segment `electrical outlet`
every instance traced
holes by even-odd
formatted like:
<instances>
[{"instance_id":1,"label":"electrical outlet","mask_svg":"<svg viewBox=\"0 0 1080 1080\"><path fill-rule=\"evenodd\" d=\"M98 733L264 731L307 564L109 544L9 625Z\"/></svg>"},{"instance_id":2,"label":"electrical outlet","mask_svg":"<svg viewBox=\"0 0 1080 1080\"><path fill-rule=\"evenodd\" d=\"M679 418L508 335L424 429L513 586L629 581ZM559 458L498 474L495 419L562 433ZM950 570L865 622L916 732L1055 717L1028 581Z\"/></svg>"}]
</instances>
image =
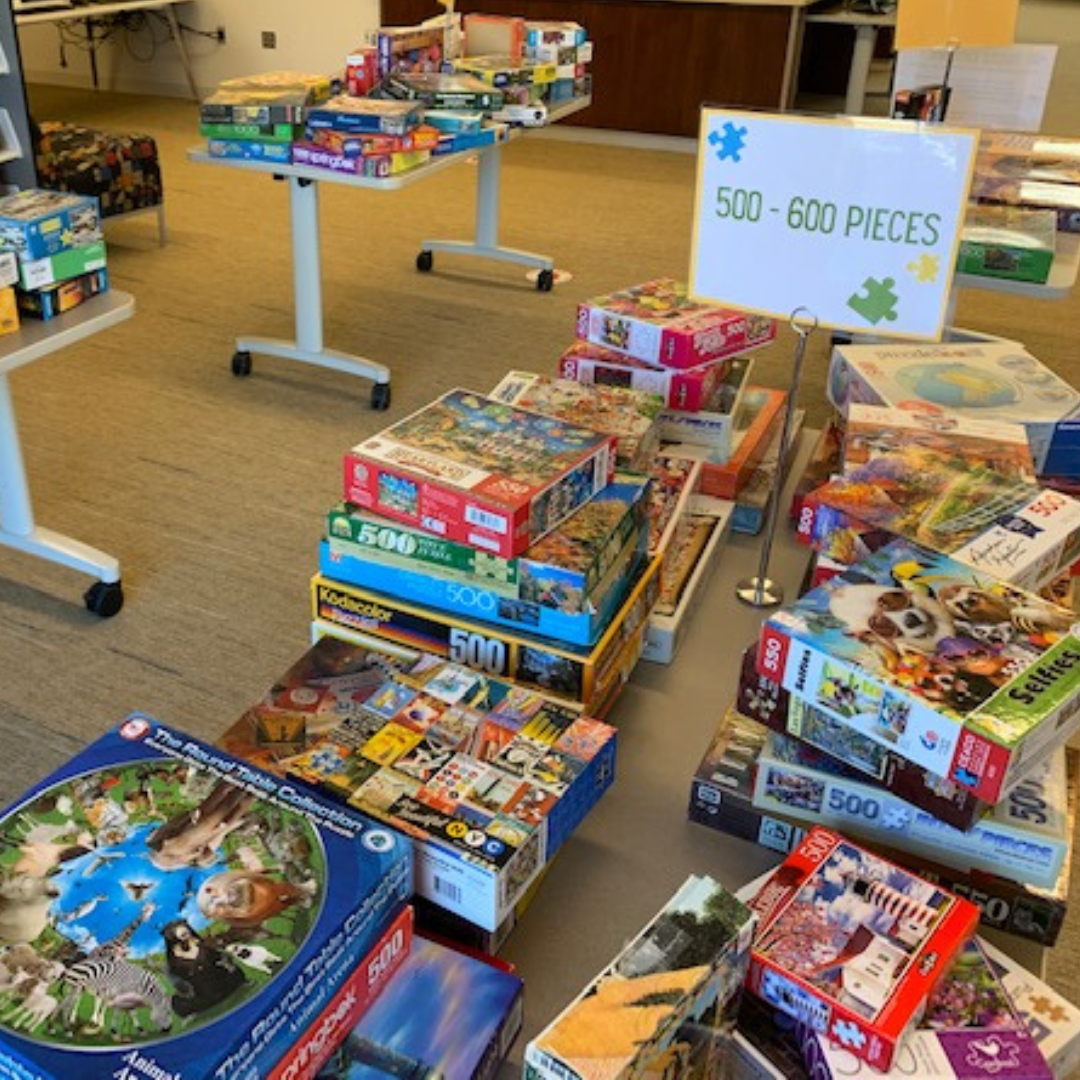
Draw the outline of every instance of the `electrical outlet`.
<instances>
[{"instance_id":1,"label":"electrical outlet","mask_svg":"<svg viewBox=\"0 0 1080 1080\"><path fill-rule=\"evenodd\" d=\"M263 31L261 35L262 43L262 47L265 49L276 49L276 32L272 31Z\"/></svg>"},{"instance_id":2,"label":"electrical outlet","mask_svg":"<svg viewBox=\"0 0 1080 1080\"><path fill-rule=\"evenodd\" d=\"M216 38L218 42L224 44L226 41L226 28L223 26L218 26L216 32Z\"/></svg>"}]
</instances>

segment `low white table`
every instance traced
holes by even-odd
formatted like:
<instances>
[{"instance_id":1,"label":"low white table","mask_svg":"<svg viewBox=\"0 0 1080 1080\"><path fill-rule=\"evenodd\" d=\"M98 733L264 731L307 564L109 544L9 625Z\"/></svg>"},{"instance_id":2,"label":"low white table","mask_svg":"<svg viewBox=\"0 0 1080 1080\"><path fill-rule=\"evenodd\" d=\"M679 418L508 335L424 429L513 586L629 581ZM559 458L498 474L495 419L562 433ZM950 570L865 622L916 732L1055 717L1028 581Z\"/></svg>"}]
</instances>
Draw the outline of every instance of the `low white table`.
<instances>
[{"instance_id":1,"label":"low white table","mask_svg":"<svg viewBox=\"0 0 1080 1080\"><path fill-rule=\"evenodd\" d=\"M96 577L98 581L83 596L89 611L104 617L115 615L124 604L118 560L91 546L38 526L35 522L17 427L9 380L10 372L54 353L130 317L134 312L134 297L124 292L114 289L86 301L73 310L48 321L25 320L17 333L0 338L0 544Z\"/></svg>"}]
</instances>

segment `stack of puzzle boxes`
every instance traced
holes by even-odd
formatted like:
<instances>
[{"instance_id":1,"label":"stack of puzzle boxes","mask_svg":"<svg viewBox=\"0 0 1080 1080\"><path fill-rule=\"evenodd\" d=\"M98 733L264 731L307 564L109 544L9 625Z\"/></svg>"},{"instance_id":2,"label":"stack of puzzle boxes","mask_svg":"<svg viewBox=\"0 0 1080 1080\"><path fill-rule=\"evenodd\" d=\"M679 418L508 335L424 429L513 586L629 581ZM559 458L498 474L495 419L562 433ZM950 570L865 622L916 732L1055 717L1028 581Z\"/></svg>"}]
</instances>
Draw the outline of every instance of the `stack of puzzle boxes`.
<instances>
[{"instance_id":1,"label":"stack of puzzle boxes","mask_svg":"<svg viewBox=\"0 0 1080 1080\"><path fill-rule=\"evenodd\" d=\"M1080 757L1065 744L1080 725L1080 641L1070 582L1080 544L1080 506L1063 491L1076 464L1068 450L1080 396L1016 343L990 340L938 345L841 345L833 351L829 394L840 415L797 509L798 530L821 552L807 594L766 618L759 640L746 649L736 697L691 781L690 819L783 853L798 850L814 827L841 830L877 853L978 905L981 926L1048 947L1058 938L1066 911L1080 772ZM957 1080L991 1046L1017 1045L995 1074L1028 1078L1069 1075L1080 1061L1080 1013L980 942L960 958L930 1010L933 1031L908 1035L897 1049L908 1073ZM858 1048L769 1020L785 1003L760 989L745 1022L738 1076L870 1076ZM1037 1056L1013 1037L1022 1017L1038 1045ZM986 1002L979 1014L962 1015L964 1001ZM1041 1011L1053 999L1053 1023ZM946 1038L939 1028L964 1029Z\"/></svg>"},{"instance_id":2,"label":"stack of puzzle boxes","mask_svg":"<svg viewBox=\"0 0 1080 1080\"><path fill-rule=\"evenodd\" d=\"M661 487L692 461L697 472L692 484L697 501L692 516L679 519L679 530L669 544L657 609L650 623L645 659L667 664L673 658L696 599L700 597L729 528L757 531L778 467L762 468L770 447L779 437L785 394L751 385L752 351L775 339L775 322L690 298L685 285L671 278L660 278L579 303L576 325L577 341L559 357L559 375L588 386L632 389L651 397L657 409L664 456L655 476ZM764 474L753 484L755 470Z\"/></svg>"},{"instance_id":3,"label":"stack of puzzle boxes","mask_svg":"<svg viewBox=\"0 0 1080 1080\"><path fill-rule=\"evenodd\" d=\"M0 293L0 334L18 328L18 314L48 320L109 289L105 249L97 197L40 189L29 189L0 198L0 279L6 287Z\"/></svg>"}]
</instances>

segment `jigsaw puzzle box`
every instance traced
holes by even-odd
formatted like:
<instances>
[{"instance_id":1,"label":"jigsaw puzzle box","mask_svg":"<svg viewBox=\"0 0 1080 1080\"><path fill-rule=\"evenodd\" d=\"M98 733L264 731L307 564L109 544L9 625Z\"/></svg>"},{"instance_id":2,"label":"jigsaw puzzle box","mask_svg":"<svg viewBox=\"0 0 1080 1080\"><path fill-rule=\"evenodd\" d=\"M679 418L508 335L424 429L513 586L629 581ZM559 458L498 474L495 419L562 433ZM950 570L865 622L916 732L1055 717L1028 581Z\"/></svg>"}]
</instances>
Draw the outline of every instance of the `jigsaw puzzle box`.
<instances>
[{"instance_id":1,"label":"jigsaw puzzle box","mask_svg":"<svg viewBox=\"0 0 1080 1080\"><path fill-rule=\"evenodd\" d=\"M763 625L757 661L759 672L834 719L939 776L963 785L987 802L997 802L1045 756L1068 739L1080 724L1080 642L1072 631L1075 614L916 545L896 541L771 615Z\"/></svg>"},{"instance_id":2,"label":"jigsaw puzzle box","mask_svg":"<svg viewBox=\"0 0 1080 1080\"><path fill-rule=\"evenodd\" d=\"M700 488L703 494L726 499L736 499L749 482L781 429L786 392L756 387L748 387L732 436L731 450L725 462L715 462L705 449L690 443L677 443L668 448L673 452L687 455L703 461Z\"/></svg>"},{"instance_id":3,"label":"jigsaw puzzle box","mask_svg":"<svg viewBox=\"0 0 1080 1080\"><path fill-rule=\"evenodd\" d=\"M969 829L988 812L990 805L965 787L933 773L816 706L790 694L774 680L761 674L757 667L759 646L756 642L743 653L735 706L740 713L775 731L786 734L825 754L838 763L849 767L903 800L926 811L939 820L958 829Z\"/></svg>"},{"instance_id":4,"label":"jigsaw puzzle box","mask_svg":"<svg viewBox=\"0 0 1080 1080\"><path fill-rule=\"evenodd\" d=\"M363 977L378 976L380 956L390 962L410 923L395 923L412 892L411 846L393 831L141 714L134 714L33 787L0 818L4 872L0 961L5 973L0 1041L0 1077L64 1080L81 1075L212 1080L260 1080L275 1074L275 1066L316 1022L324 1026L347 1014L368 989L350 979L366 955Z\"/></svg>"},{"instance_id":5,"label":"jigsaw puzzle box","mask_svg":"<svg viewBox=\"0 0 1080 1080\"><path fill-rule=\"evenodd\" d=\"M490 392L490 397L505 403L615 436L617 466L632 472L646 472L659 447L660 433L658 422L662 409L659 397L638 391L606 386L586 386L568 379L558 379L513 369Z\"/></svg>"},{"instance_id":6,"label":"jigsaw puzzle box","mask_svg":"<svg viewBox=\"0 0 1080 1080\"><path fill-rule=\"evenodd\" d=\"M975 929L979 915L976 907L827 830L814 828L747 903L760 919L760 929L752 949L747 989L771 1005L850 1050L858 1058L883 1071L890 1068L901 1044L923 1013L928 997Z\"/></svg>"},{"instance_id":7,"label":"jigsaw puzzle box","mask_svg":"<svg viewBox=\"0 0 1080 1080\"><path fill-rule=\"evenodd\" d=\"M670 563L665 563L658 602L648 620L642 660L659 663L671 663L689 627L695 610L702 599L730 532L733 508L730 503L696 495L687 531L672 553Z\"/></svg>"},{"instance_id":8,"label":"jigsaw puzzle box","mask_svg":"<svg viewBox=\"0 0 1080 1080\"><path fill-rule=\"evenodd\" d=\"M326 577L362 588L371 588L404 601L483 622L539 635L554 642L575 647L592 647L607 628L646 559L647 533L643 530L639 537L628 539L597 590L598 605L581 612L565 612L554 606L524 601L507 596L483 583L459 583L425 570L412 570L370 561L336 541L321 541L319 568Z\"/></svg>"},{"instance_id":9,"label":"jigsaw puzzle box","mask_svg":"<svg viewBox=\"0 0 1080 1080\"><path fill-rule=\"evenodd\" d=\"M756 920L749 908L708 877L690 877L657 915L549 1026L527 1045L525 1056L525 1080L622 1080L647 1075L691 1076L714 1080L724 1076L729 1041L747 969Z\"/></svg>"},{"instance_id":10,"label":"jigsaw puzzle box","mask_svg":"<svg viewBox=\"0 0 1080 1080\"><path fill-rule=\"evenodd\" d=\"M416 605L410 605L378 593L316 575L311 582L313 618L322 633L347 635L353 632L438 655L556 697L578 702L593 715L601 715L625 680L640 653L645 623L658 595L660 562L654 558L649 562L599 641L593 647L578 649Z\"/></svg>"},{"instance_id":11,"label":"jigsaw puzzle box","mask_svg":"<svg viewBox=\"0 0 1080 1080\"><path fill-rule=\"evenodd\" d=\"M694 412L671 410L661 411L658 422L661 440L668 443L682 443L705 448L704 460L725 464L731 453L736 430L744 423L747 395L753 358L738 356L732 362L731 369L702 409Z\"/></svg>"},{"instance_id":12,"label":"jigsaw puzzle box","mask_svg":"<svg viewBox=\"0 0 1080 1080\"><path fill-rule=\"evenodd\" d=\"M1001 473L981 463L969 464L950 454L911 444L904 448L879 453L808 494L802 504L798 533L819 551L839 561L854 562L873 549L874 535L882 533L905 538L950 556L959 562L1023 589L1036 591L1070 566L1080 554L1080 500Z\"/></svg>"},{"instance_id":13,"label":"jigsaw puzzle box","mask_svg":"<svg viewBox=\"0 0 1080 1080\"><path fill-rule=\"evenodd\" d=\"M520 1030L523 1018L523 981L500 963L470 956L432 940L417 936L403 965L318 1074L318 1080L376 1080L407 1077L439 1077L443 1080L494 1080Z\"/></svg>"},{"instance_id":14,"label":"jigsaw puzzle box","mask_svg":"<svg viewBox=\"0 0 1080 1080\"><path fill-rule=\"evenodd\" d=\"M0 198L0 246L16 253L20 261L42 259L80 245L102 240L99 205L97 197L42 189L27 189Z\"/></svg>"},{"instance_id":15,"label":"jigsaw puzzle box","mask_svg":"<svg viewBox=\"0 0 1080 1080\"><path fill-rule=\"evenodd\" d=\"M423 532L345 503L330 508L325 531L335 549L383 565L439 577L449 582L488 589L525 608L543 606L567 613L587 612L600 606L610 588L612 572L627 544L648 544L649 478L623 474L520 556L508 560L476 548Z\"/></svg>"},{"instance_id":16,"label":"jigsaw puzzle box","mask_svg":"<svg viewBox=\"0 0 1080 1080\"><path fill-rule=\"evenodd\" d=\"M578 341L564 351L559 361L558 372L560 376L587 385L620 387L658 396L666 408L673 411L694 412L704 408L730 370L730 358L723 358L681 371L652 365L643 361L585 341Z\"/></svg>"},{"instance_id":17,"label":"jigsaw puzzle box","mask_svg":"<svg viewBox=\"0 0 1080 1080\"><path fill-rule=\"evenodd\" d=\"M761 531L773 500L780 497L783 486L783 479L790 469L799 444L799 436L805 420L805 410L795 409L792 415L786 457L781 463L781 440L783 436L782 425L777 428L762 458L754 469L748 481L736 496L732 527L734 531L756 535Z\"/></svg>"},{"instance_id":18,"label":"jigsaw puzzle box","mask_svg":"<svg viewBox=\"0 0 1080 1080\"><path fill-rule=\"evenodd\" d=\"M614 728L581 715L580 710L429 654L386 650L325 637L316 643L218 740L230 753L363 811L415 841L417 893L491 931L513 910L520 896L614 779L616 737Z\"/></svg>"},{"instance_id":19,"label":"jigsaw puzzle box","mask_svg":"<svg viewBox=\"0 0 1080 1080\"><path fill-rule=\"evenodd\" d=\"M711 360L741 352L775 335L775 325L770 319L691 299L686 284L667 278L661 278L580 303L578 307L576 333L578 338L650 363L678 369L693 368Z\"/></svg>"},{"instance_id":20,"label":"jigsaw puzzle box","mask_svg":"<svg viewBox=\"0 0 1080 1080\"><path fill-rule=\"evenodd\" d=\"M833 347L827 383L828 398L842 412L851 402L909 409L917 405L942 415L1011 422L1024 425L1035 461L1045 457L1060 422L1080 414L1080 393L1015 342L989 341L922 345L846 345Z\"/></svg>"},{"instance_id":21,"label":"jigsaw puzzle box","mask_svg":"<svg viewBox=\"0 0 1080 1080\"><path fill-rule=\"evenodd\" d=\"M344 463L344 498L349 502L427 531L509 558L520 554L602 490L614 477L615 437L506 404L470 391L456 389L346 452Z\"/></svg>"},{"instance_id":22,"label":"jigsaw puzzle box","mask_svg":"<svg viewBox=\"0 0 1080 1080\"><path fill-rule=\"evenodd\" d=\"M993 811L965 832L944 824L928 812L914 807L794 739L772 731L757 760L753 799L755 806L839 831L871 844L884 843L908 855L922 856L959 869L996 873L1039 887L1054 887L1072 841L1068 828L1067 784L1064 747L1059 748L1041 762L994 807Z\"/></svg>"}]
</instances>

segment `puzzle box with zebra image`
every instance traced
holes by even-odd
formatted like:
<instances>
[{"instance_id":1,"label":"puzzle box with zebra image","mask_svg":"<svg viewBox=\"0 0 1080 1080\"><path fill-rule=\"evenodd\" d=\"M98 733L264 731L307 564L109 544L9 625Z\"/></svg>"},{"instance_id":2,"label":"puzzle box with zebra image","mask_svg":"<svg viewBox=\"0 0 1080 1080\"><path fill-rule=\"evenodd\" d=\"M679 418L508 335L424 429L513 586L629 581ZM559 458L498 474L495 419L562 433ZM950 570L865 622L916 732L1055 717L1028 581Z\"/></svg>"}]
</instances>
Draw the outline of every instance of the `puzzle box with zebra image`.
<instances>
[{"instance_id":1,"label":"puzzle box with zebra image","mask_svg":"<svg viewBox=\"0 0 1080 1080\"><path fill-rule=\"evenodd\" d=\"M141 1080L263 1080L312 1026L325 1022L331 1001L337 1013L368 991L350 978L406 907L413 883L409 842L348 808L333 805L143 715L135 713L39 783L0 816L0 1077L4 1080L60 1080L80 1075Z\"/></svg>"}]
</instances>

